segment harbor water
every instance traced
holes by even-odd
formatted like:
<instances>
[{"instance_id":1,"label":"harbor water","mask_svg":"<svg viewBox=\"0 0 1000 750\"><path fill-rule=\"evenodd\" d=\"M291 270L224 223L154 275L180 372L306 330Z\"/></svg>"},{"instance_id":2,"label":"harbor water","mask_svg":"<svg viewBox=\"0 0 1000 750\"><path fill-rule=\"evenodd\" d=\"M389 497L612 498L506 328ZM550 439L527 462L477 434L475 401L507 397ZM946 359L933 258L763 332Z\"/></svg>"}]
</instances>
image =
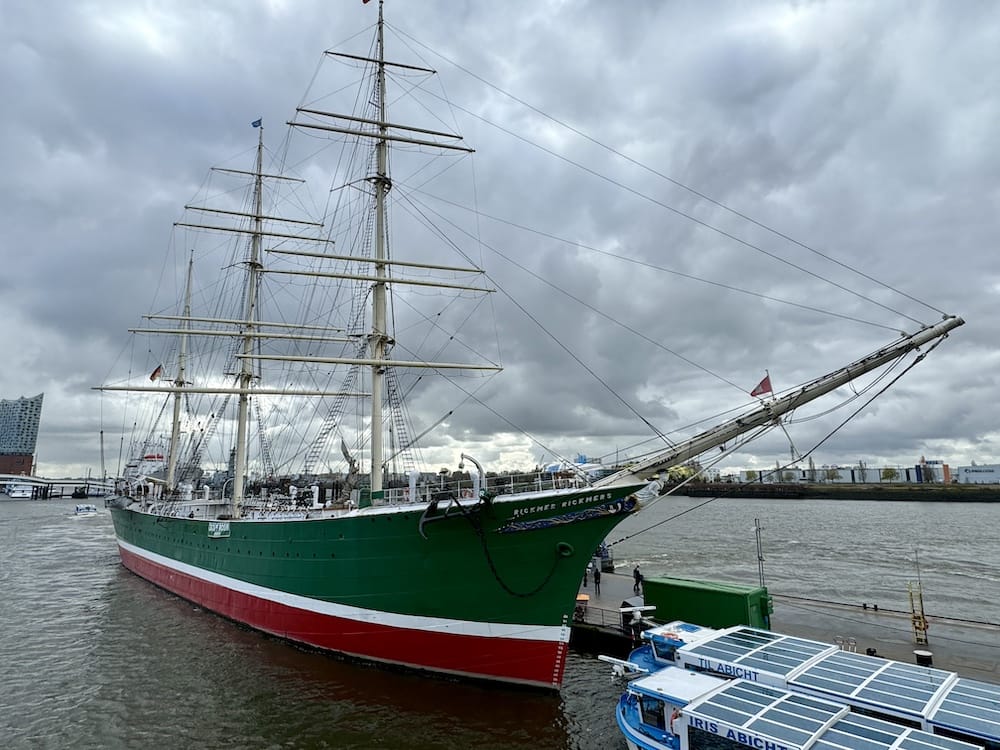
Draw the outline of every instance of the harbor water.
<instances>
[{"instance_id":1,"label":"harbor water","mask_svg":"<svg viewBox=\"0 0 1000 750\"><path fill-rule=\"evenodd\" d=\"M306 651L237 626L145 583L120 567L109 513L89 518L73 517L73 500L29 501L0 499L0 665L0 747L9 748L527 748L625 748L611 713L621 689L611 682L609 668L592 655L572 652L562 692L553 695L461 683L365 666ZM756 584L759 576L755 519L760 519L765 582L774 595L866 604L908 610L907 584L920 580L927 615L1000 623L1000 503L941 503L736 499L666 498L625 522L610 536L617 564L625 573L638 563L646 576L669 575ZM982 637L996 641L996 631L986 627Z\"/></svg>"}]
</instances>

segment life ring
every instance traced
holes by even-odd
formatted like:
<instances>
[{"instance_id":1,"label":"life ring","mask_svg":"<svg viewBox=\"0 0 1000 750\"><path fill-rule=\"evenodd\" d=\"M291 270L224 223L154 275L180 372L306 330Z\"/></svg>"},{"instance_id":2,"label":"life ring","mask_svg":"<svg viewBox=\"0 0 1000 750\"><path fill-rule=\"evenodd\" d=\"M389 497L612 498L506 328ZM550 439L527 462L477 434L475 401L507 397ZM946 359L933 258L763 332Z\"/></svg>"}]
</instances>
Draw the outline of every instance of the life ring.
<instances>
[{"instance_id":1,"label":"life ring","mask_svg":"<svg viewBox=\"0 0 1000 750\"><path fill-rule=\"evenodd\" d=\"M666 632L661 635L666 639L671 640L678 640L678 635L674 632Z\"/></svg>"},{"instance_id":2,"label":"life ring","mask_svg":"<svg viewBox=\"0 0 1000 750\"><path fill-rule=\"evenodd\" d=\"M462 489L461 492L461 497L464 498L472 498L473 494L471 489Z\"/></svg>"},{"instance_id":3,"label":"life ring","mask_svg":"<svg viewBox=\"0 0 1000 750\"><path fill-rule=\"evenodd\" d=\"M669 725L670 732L673 734L677 734L674 730L674 724L675 720L681 716L680 711L675 708L672 713L670 718Z\"/></svg>"}]
</instances>

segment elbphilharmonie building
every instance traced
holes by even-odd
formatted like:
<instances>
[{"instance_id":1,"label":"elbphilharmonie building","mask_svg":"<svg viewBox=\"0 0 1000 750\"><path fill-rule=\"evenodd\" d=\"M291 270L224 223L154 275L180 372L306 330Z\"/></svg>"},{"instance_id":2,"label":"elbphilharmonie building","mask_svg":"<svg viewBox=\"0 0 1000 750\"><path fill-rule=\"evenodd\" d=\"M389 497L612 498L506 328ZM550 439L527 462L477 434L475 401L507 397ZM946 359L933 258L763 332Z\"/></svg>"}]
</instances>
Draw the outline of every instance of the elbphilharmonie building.
<instances>
[{"instance_id":1,"label":"elbphilharmonie building","mask_svg":"<svg viewBox=\"0 0 1000 750\"><path fill-rule=\"evenodd\" d=\"M43 397L42 393L30 398L23 397L16 399L0 399L0 473L32 475Z\"/></svg>"}]
</instances>

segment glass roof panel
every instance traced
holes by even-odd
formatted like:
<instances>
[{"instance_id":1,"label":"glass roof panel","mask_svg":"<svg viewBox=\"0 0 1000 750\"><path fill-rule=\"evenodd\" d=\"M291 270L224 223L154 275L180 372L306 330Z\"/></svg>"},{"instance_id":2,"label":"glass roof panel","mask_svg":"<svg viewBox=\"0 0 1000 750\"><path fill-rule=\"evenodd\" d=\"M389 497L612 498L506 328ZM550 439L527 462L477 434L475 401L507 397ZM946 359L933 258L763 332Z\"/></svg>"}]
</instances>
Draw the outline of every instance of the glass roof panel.
<instances>
[{"instance_id":1,"label":"glass roof panel","mask_svg":"<svg viewBox=\"0 0 1000 750\"><path fill-rule=\"evenodd\" d=\"M745 724L753 714L738 711L719 705L717 701L711 701L698 705L696 713L712 718L717 719L723 722L737 726L744 726Z\"/></svg>"},{"instance_id":2,"label":"glass roof panel","mask_svg":"<svg viewBox=\"0 0 1000 750\"><path fill-rule=\"evenodd\" d=\"M795 685L812 688L825 691L839 695L849 696L854 692L849 686L845 686L844 683L823 678L810 674L797 677L792 683Z\"/></svg>"},{"instance_id":3,"label":"glass roof panel","mask_svg":"<svg viewBox=\"0 0 1000 750\"><path fill-rule=\"evenodd\" d=\"M832 743L842 748L850 748L850 750L885 750L890 746L885 743L861 736L853 732L845 731L845 728L838 723L823 734L823 740L827 742Z\"/></svg>"},{"instance_id":4,"label":"glass roof panel","mask_svg":"<svg viewBox=\"0 0 1000 750\"><path fill-rule=\"evenodd\" d=\"M970 750L970 744L957 740L942 736L920 731L914 731L897 745L902 750Z\"/></svg>"},{"instance_id":5,"label":"glass roof panel","mask_svg":"<svg viewBox=\"0 0 1000 750\"><path fill-rule=\"evenodd\" d=\"M852 734L889 745L893 743L899 734L896 725L887 723L883 720L859 714L850 714L840 720L841 729Z\"/></svg>"},{"instance_id":6,"label":"glass roof panel","mask_svg":"<svg viewBox=\"0 0 1000 750\"><path fill-rule=\"evenodd\" d=\"M871 688L864 688L855 694L857 698L888 708L892 708L916 714L922 714L927 702L918 698L909 698L905 696Z\"/></svg>"},{"instance_id":7,"label":"glass roof panel","mask_svg":"<svg viewBox=\"0 0 1000 750\"><path fill-rule=\"evenodd\" d=\"M932 720L950 727L961 727L974 732L980 736L1000 741L1000 686L974 680L959 678L946 695L935 712L931 716Z\"/></svg>"},{"instance_id":8,"label":"glass roof panel","mask_svg":"<svg viewBox=\"0 0 1000 750\"><path fill-rule=\"evenodd\" d=\"M750 723L747 729L781 740L788 744L802 746L806 744L813 736L815 729L807 730L798 729L788 725L761 718Z\"/></svg>"},{"instance_id":9,"label":"glass roof panel","mask_svg":"<svg viewBox=\"0 0 1000 750\"><path fill-rule=\"evenodd\" d=\"M845 750L842 745L832 743L823 739L818 740L811 746L813 750Z\"/></svg>"},{"instance_id":10,"label":"glass roof panel","mask_svg":"<svg viewBox=\"0 0 1000 750\"><path fill-rule=\"evenodd\" d=\"M739 695L727 694L719 696L715 701L716 704L732 710L746 713L749 715L755 714L761 709L760 705Z\"/></svg>"},{"instance_id":11,"label":"glass roof panel","mask_svg":"<svg viewBox=\"0 0 1000 750\"><path fill-rule=\"evenodd\" d=\"M761 671L769 672L781 675L786 675L798 666L799 662L785 663L768 659L761 656L739 658L735 663L743 667L747 667Z\"/></svg>"},{"instance_id":12,"label":"glass roof panel","mask_svg":"<svg viewBox=\"0 0 1000 750\"><path fill-rule=\"evenodd\" d=\"M770 720L778 722L799 729L803 729L812 733L822 726L824 722L816 716L810 715L804 715L800 712L796 713L781 710L780 705L771 709L766 713L766 717Z\"/></svg>"},{"instance_id":13,"label":"glass roof panel","mask_svg":"<svg viewBox=\"0 0 1000 750\"><path fill-rule=\"evenodd\" d=\"M731 687L726 688L726 693L739 696L748 701L756 704L761 708L771 705L775 701L787 695L786 691L757 684L746 682L734 682Z\"/></svg>"}]
</instances>

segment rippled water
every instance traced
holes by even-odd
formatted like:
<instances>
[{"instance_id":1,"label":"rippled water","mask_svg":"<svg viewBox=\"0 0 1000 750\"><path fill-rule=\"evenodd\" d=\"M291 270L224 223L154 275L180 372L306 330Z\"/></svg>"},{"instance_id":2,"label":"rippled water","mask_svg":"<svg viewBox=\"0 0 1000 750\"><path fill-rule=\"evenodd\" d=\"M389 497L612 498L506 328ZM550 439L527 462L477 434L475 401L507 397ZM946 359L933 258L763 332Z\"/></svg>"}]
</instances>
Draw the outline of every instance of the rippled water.
<instances>
[{"instance_id":1,"label":"rippled water","mask_svg":"<svg viewBox=\"0 0 1000 750\"><path fill-rule=\"evenodd\" d=\"M663 575L757 583L758 571L754 519L761 519L765 582L772 593L848 602L877 602L885 608L909 610L907 583L921 581L927 614L1000 623L1000 503L970 503L741 499L670 498L627 520L611 534L612 541L635 534L665 520L674 519L616 545L616 560L630 567L638 562L649 576Z\"/></svg>"},{"instance_id":2,"label":"rippled water","mask_svg":"<svg viewBox=\"0 0 1000 750\"><path fill-rule=\"evenodd\" d=\"M5 748L513 748L625 748L611 717L619 690L610 681L607 666L590 656L572 653L562 694L549 695L483 687L370 668L303 651L215 617L134 577L120 566L108 513L89 519L71 517L73 501L1 501L0 506L0 745ZM726 499L709 504L615 546L616 559L625 566L639 560L647 572L753 583L758 578L753 518L761 518L768 584L772 592L852 601L862 598L906 608L906 582L916 577L914 557L917 552L928 612L999 622L997 529L1000 524L1000 504L935 504ZM679 498L663 501L619 527L612 539L630 535L705 501Z\"/></svg>"}]
</instances>

